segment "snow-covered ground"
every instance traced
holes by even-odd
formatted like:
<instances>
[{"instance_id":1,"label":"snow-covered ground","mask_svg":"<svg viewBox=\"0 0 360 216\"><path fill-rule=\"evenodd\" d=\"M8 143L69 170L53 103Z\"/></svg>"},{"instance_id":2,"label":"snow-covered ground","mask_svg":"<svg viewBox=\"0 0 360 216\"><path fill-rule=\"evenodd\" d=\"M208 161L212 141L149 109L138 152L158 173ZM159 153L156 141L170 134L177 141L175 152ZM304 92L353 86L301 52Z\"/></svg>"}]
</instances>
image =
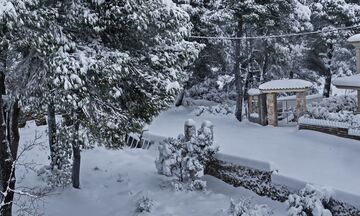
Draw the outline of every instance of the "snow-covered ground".
<instances>
[{"instance_id":1,"label":"snow-covered ground","mask_svg":"<svg viewBox=\"0 0 360 216\"><path fill-rule=\"evenodd\" d=\"M355 140L347 139L312 131L297 130L297 127L273 127L269 126L265 127L247 122L240 123L231 115L225 116L203 115L198 117L193 114L190 109L181 108L173 108L159 115L152 123L149 128L151 134L162 136L176 136L183 131L183 125L186 119L193 118L199 127L203 120L211 120L214 124L215 140L220 147L220 152L257 160L271 162L276 168L280 174L297 179L312 183L329 186L343 191L355 194L360 195L360 174L359 170L360 164L360 142Z\"/></svg>"},{"instance_id":2,"label":"snow-covered ground","mask_svg":"<svg viewBox=\"0 0 360 216\"><path fill-rule=\"evenodd\" d=\"M209 176L205 177L208 182L208 192L175 192L167 188L159 187L167 178L157 174L154 163L157 153L155 149L149 150L134 150L128 149L116 151L107 150L102 148L91 149L82 152L81 183L81 190L75 189L70 187L52 192L49 196L44 198L44 205L39 208L46 216L78 215L83 216L135 216L135 207L137 202L144 193L156 201L153 212L144 215L165 216L197 216L212 215L217 216L226 215L224 209L228 209L230 197L235 200L242 199L250 200L254 204L266 204L274 211L274 215L286 215L286 205L257 195L252 192L242 188L235 188ZM25 161L33 161L41 165L50 163L47 158L49 151L45 143L43 147L36 148L25 154ZM41 140L46 142L46 126L35 127L33 123L28 123L27 127L21 130L21 144L33 139L36 130L43 135ZM25 175L23 181L17 186L39 186L44 184L34 172L26 172L22 169L17 169L17 176Z\"/></svg>"}]
</instances>

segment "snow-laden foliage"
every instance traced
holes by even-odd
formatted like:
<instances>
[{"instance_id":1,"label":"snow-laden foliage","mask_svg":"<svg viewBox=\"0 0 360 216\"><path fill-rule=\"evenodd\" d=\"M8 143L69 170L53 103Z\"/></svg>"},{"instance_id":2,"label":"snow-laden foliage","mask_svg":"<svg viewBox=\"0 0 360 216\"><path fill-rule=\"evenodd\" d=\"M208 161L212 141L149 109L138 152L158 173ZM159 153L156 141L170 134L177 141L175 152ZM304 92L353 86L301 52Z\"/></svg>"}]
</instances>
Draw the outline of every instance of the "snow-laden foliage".
<instances>
[{"instance_id":1,"label":"snow-laden foliage","mask_svg":"<svg viewBox=\"0 0 360 216\"><path fill-rule=\"evenodd\" d=\"M37 171L37 175L41 178L42 181L46 182L50 189L56 188L59 187L63 187L67 186L71 184L71 165L72 164L68 163L65 165L60 169L56 167L53 167L48 165L44 166Z\"/></svg>"},{"instance_id":2,"label":"snow-laden foliage","mask_svg":"<svg viewBox=\"0 0 360 216\"><path fill-rule=\"evenodd\" d=\"M235 92L233 88L233 78L226 76L220 76L217 78L211 79L207 79L204 81L194 85L186 91L186 96L193 99L202 99L212 101L219 103L223 103L227 101L228 100L235 100Z\"/></svg>"},{"instance_id":3,"label":"snow-laden foliage","mask_svg":"<svg viewBox=\"0 0 360 216\"><path fill-rule=\"evenodd\" d=\"M233 106L226 104L216 104L218 105L208 106L197 106L193 112L196 116L206 115L210 114L211 115L229 115L233 114L235 109Z\"/></svg>"},{"instance_id":4,"label":"snow-laden foliage","mask_svg":"<svg viewBox=\"0 0 360 216\"><path fill-rule=\"evenodd\" d=\"M323 187L314 186L314 185L307 184L306 187L300 190L299 194L290 194L287 202L288 206L288 212L289 216L332 216L332 214L326 207L330 200L332 195L332 191L327 188Z\"/></svg>"},{"instance_id":5,"label":"snow-laden foliage","mask_svg":"<svg viewBox=\"0 0 360 216\"><path fill-rule=\"evenodd\" d=\"M230 201L230 205L227 211L227 215L230 216L268 216L273 215L273 212L269 209L267 205L257 205L251 206L251 204L249 201L243 200L236 202L232 199Z\"/></svg>"},{"instance_id":6,"label":"snow-laden foliage","mask_svg":"<svg viewBox=\"0 0 360 216\"><path fill-rule=\"evenodd\" d=\"M158 173L175 179L173 186L179 190L187 189L192 190L200 190L205 189L207 183L200 179L203 177L206 164L212 159L214 154L218 151L218 147L215 146L213 142L213 133L209 127L202 127L190 140L186 140L184 136L180 134L178 138L168 138L161 143L159 147L159 156L155 162Z\"/></svg>"},{"instance_id":7,"label":"snow-laden foliage","mask_svg":"<svg viewBox=\"0 0 360 216\"><path fill-rule=\"evenodd\" d=\"M152 210L155 204L155 202L152 197L148 194L142 194L138 200L137 199L136 206L136 210L134 210L138 213L150 213Z\"/></svg>"},{"instance_id":8,"label":"snow-laden foliage","mask_svg":"<svg viewBox=\"0 0 360 216\"><path fill-rule=\"evenodd\" d=\"M341 96L335 96L328 98L324 98L321 102L316 102L308 106L308 110L307 117L318 119L322 119L343 122L350 122L352 119L354 111L356 111L357 103L357 99L355 95L343 95Z\"/></svg>"}]
</instances>

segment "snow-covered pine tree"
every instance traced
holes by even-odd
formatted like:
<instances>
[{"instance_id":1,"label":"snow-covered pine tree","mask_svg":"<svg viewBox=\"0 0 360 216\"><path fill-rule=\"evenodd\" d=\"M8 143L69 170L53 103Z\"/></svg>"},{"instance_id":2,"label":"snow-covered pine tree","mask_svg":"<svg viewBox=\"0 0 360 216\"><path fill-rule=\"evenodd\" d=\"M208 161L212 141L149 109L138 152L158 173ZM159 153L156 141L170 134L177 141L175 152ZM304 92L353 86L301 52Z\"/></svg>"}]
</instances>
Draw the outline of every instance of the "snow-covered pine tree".
<instances>
[{"instance_id":1,"label":"snow-covered pine tree","mask_svg":"<svg viewBox=\"0 0 360 216\"><path fill-rule=\"evenodd\" d=\"M2 193L1 202L2 204L0 209L1 215L11 215L16 180L15 171L15 162L17 159L19 140L18 122L21 108L20 104L24 99L25 94L29 87L32 79L37 73L42 65L38 61L42 53L39 52L42 48L46 41L47 34L44 34L40 29L43 22L39 19L44 11L38 1L1 0L0 3L0 30L1 40L0 57L1 88L0 110L1 116L0 120L1 128L1 151L0 168L1 172L0 176Z\"/></svg>"},{"instance_id":2,"label":"snow-covered pine tree","mask_svg":"<svg viewBox=\"0 0 360 216\"><path fill-rule=\"evenodd\" d=\"M73 128L73 149L78 162L80 161L80 149L79 144L81 139L79 129L87 133L86 141L101 144L111 148L121 147L126 133L140 131L144 124L150 122L152 117L171 104L182 83L186 77L183 69L196 59L202 45L184 40L189 34L191 27L187 13L170 1L153 0L151 1L80 1L66 5L67 16L61 25L61 47L51 54L50 67L47 77L51 85L47 93L59 111L69 120L67 126Z\"/></svg>"},{"instance_id":3,"label":"snow-covered pine tree","mask_svg":"<svg viewBox=\"0 0 360 216\"><path fill-rule=\"evenodd\" d=\"M308 68L318 73L324 80L323 96L328 98L331 94L331 81L333 76L349 75L354 71L355 63L354 57L351 46L345 40L352 35L356 29L351 29L347 31L337 31L327 32L335 28L359 25L360 23L360 7L357 1L345 0L334 1L330 0L317 0L309 2L312 12L311 20L314 30L320 30L324 33L315 35L310 39L309 43L310 49L307 56L307 64Z\"/></svg>"}]
</instances>

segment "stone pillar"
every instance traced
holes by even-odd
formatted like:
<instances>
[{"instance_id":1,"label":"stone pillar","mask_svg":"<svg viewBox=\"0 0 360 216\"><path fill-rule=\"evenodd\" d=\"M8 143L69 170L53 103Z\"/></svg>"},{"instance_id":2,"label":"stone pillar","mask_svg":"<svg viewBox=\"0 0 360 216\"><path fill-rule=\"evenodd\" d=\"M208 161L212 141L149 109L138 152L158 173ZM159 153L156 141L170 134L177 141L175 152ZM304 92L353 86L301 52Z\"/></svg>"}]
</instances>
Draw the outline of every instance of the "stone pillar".
<instances>
[{"instance_id":1,"label":"stone pillar","mask_svg":"<svg viewBox=\"0 0 360 216\"><path fill-rule=\"evenodd\" d=\"M360 74L360 45L359 43L356 47L356 60L357 70L357 74Z\"/></svg>"},{"instance_id":2,"label":"stone pillar","mask_svg":"<svg viewBox=\"0 0 360 216\"><path fill-rule=\"evenodd\" d=\"M249 95L248 102L248 115L250 116L251 113L253 113L253 96Z\"/></svg>"},{"instance_id":3,"label":"stone pillar","mask_svg":"<svg viewBox=\"0 0 360 216\"><path fill-rule=\"evenodd\" d=\"M356 113L359 114L360 114L360 89L358 89L357 92L357 102L358 100L357 105L357 109Z\"/></svg>"},{"instance_id":4,"label":"stone pillar","mask_svg":"<svg viewBox=\"0 0 360 216\"><path fill-rule=\"evenodd\" d=\"M195 136L196 136L196 130L195 121L193 119L190 119L186 120L186 121L184 125L184 134L186 141L190 141L191 138Z\"/></svg>"},{"instance_id":5,"label":"stone pillar","mask_svg":"<svg viewBox=\"0 0 360 216\"><path fill-rule=\"evenodd\" d=\"M296 115L295 117L297 121L299 117L300 118L303 114L304 115L307 110L306 105L306 93L305 91L303 92L297 92L296 95Z\"/></svg>"},{"instance_id":6,"label":"stone pillar","mask_svg":"<svg viewBox=\"0 0 360 216\"><path fill-rule=\"evenodd\" d=\"M268 124L274 126L278 126L278 121L277 104L277 93L268 93L266 97L267 101L267 110Z\"/></svg>"}]
</instances>

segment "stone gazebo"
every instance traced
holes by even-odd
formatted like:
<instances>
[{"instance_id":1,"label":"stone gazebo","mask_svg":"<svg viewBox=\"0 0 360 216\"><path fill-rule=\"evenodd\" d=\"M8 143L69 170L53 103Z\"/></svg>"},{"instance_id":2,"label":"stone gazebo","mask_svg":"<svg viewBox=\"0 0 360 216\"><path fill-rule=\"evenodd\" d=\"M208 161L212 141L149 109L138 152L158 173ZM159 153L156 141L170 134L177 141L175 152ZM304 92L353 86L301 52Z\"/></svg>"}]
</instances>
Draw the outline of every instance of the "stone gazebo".
<instances>
[{"instance_id":1,"label":"stone gazebo","mask_svg":"<svg viewBox=\"0 0 360 216\"><path fill-rule=\"evenodd\" d=\"M306 93L312 85L312 83L304 80L298 79L288 79L286 80L275 80L264 83L258 87L261 92L266 94L267 119L269 125L278 126L278 119L277 98L277 94L284 92L296 92L296 111L295 118L298 118L306 112Z\"/></svg>"},{"instance_id":2,"label":"stone gazebo","mask_svg":"<svg viewBox=\"0 0 360 216\"><path fill-rule=\"evenodd\" d=\"M355 75L345 77L341 77L336 79L334 79L333 83L336 87L340 89L344 89L357 90L357 98L358 100L357 113L360 113L360 33L349 38L348 41L349 42L355 46L356 52L356 57L357 71Z\"/></svg>"}]
</instances>

